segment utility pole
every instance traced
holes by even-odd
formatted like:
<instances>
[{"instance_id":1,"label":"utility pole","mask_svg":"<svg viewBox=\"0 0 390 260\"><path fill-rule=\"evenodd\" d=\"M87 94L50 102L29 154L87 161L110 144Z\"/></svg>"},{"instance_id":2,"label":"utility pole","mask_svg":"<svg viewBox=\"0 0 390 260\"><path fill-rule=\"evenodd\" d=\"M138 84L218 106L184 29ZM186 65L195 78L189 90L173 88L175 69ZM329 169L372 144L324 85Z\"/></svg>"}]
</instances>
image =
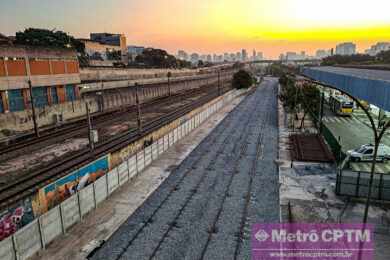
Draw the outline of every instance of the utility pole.
<instances>
[{"instance_id":1,"label":"utility pole","mask_svg":"<svg viewBox=\"0 0 390 260\"><path fill-rule=\"evenodd\" d=\"M31 104L32 110L33 122L34 126L34 130L36 137L39 137L39 128L37 123L36 114L35 108L33 95L32 86L31 80L28 80L29 89Z\"/></svg>"},{"instance_id":2,"label":"utility pole","mask_svg":"<svg viewBox=\"0 0 390 260\"><path fill-rule=\"evenodd\" d=\"M171 96L171 92L170 79L171 75L172 76L171 72L169 72L167 73L168 83L168 90L169 96Z\"/></svg>"},{"instance_id":3,"label":"utility pole","mask_svg":"<svg viewBox=\"0 0 390 260\"><path fill-rule=\"evenodd\" d=\"M88 104L88 102L85 103L86 107L86 111L88 127L88 133L89 145L91 153L93 150L94 152L94 141L92 137L92 125L90 116L90 112Z\"/></svg>"},{"instance_id":4,"label":"utility pole","mask_svg":"<svg viewBox=\"0 0 390 260\"><path fill-rule=\"evenodd\" d=\"M137 124L139 133L142 133L142 128L141 111L139 98L138 91L138 83L135 83L136 98L137 114Z\"/></svg>"},{"instance_id":5,"label":"utility pole","mask_svg":"<svg viewBox=\"0 0 390 260\"><path fill-rule=\"evenodd\" d=\"M218 70L218 96L222 95L221 94L220 85L220 70Z\"/></svg>"}]
</instances>

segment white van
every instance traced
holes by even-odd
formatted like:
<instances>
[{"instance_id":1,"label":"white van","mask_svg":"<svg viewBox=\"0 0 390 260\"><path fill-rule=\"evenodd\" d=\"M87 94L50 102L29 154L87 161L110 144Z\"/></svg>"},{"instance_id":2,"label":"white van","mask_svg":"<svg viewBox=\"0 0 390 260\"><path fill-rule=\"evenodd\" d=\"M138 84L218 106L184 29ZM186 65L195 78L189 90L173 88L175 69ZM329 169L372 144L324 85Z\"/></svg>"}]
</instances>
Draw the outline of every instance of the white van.
<instances>
[{"instance_id":1,"label":"white van","mask_svg":"<svg viewBox=\"0 0 390 260\"><path fill-rule=\"evenodd\" d=\"M365 144L360 147L360 148L353 150L348 151L347 154L350 158L350 160L354 162L367 161L373 161L374 153L374 145L370 144ZM384 162L390 159L390 147L386 146L387 145L380 144L378 148L377 161L381 161Z\"/></svg>"}]
</instances>

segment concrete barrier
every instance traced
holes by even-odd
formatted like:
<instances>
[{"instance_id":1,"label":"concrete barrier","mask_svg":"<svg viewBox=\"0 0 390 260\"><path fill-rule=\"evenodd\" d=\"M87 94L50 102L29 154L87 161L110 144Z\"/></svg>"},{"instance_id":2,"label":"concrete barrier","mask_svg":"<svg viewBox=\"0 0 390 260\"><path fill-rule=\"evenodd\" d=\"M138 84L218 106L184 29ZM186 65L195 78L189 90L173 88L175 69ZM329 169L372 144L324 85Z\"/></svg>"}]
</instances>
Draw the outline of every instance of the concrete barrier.
<instances>
[{"instance_id":1,"label":"concrete barrier","mask_svg":"<svg viewBox=\"0 0 390 260\"><path fill-rule=\"evenodd\" d=\"M14 241L17 259L23 260L33 255L42 249L42 243L38 219L36 219L22 229L18 231L14 234Z\"/></svg>"},{"instance_id":2,"label":"concrete barrier","mask_svg":"<svg viewBox=\"0 0 390 260\"><path fill-rule=\"evenodd\" d=\"M106 199L108 195L107 184L107 175L101 177L94 183L95 197L96 206L102 202Z\"/></svg>"},{"instance_id":3,"label":"concrete barrier","mask_svg":"<svg viewBox=\"0 0 390 260\"><path fill-rule=\"evenodd\" d=\"M149 166L152 162L152 153L151 146L148 146L150 147L146 147L144 150L144 153L145 167Z\"/></svg>"},{"instance_id":4,"label":"concrete barrier","mask_svg":"<svg viewBox=\"0 0 390 260\"><path fill-rule=\"evenodd\" d=\"M164 150L164 137L160 138L157 142L158 146L157 144L158 148L158 155L159 155L163 154Z\"/></svg>"},{"instance_id":5,"label":"concrete barrier","mask_svg":"<svg viewBox=\"0 0 390 260\"><path fill-rule=\"evenodd\" d=\"M173 131L168 134L169 142L169 147L173 145L174 143L174 131Z\"/></svg>"},{"instance_id":6,"label":"concrete barrier","mask_svg":"<svg viewBox=\"0 0 390 260\"><path fill-rule=\"evenodd\" d=\"M63 226L65 231L69 228L76 223L80 221L80 211L78 199L78 194L75 194L69 198L63 202L62 202L60 206L62 219Z\"/></svg>"},{"instance_id":7,"label":"concrete barrier","mask_svg":"<svg viewBox=\"0 0 390 260\"><path fill-rule=\"evenodd\" d=\"M183 138L184 134L184 125L182 125L178 127L178 140L181 140Z\"/></svg>"},{"instance_id":8,"label":"concrete barrier","mask_svg":"<svg viewBox=\"0 0 390 260\"><path fill-rule=\"evenodd\" d=\"M80 213L82 217L95 208L95 202L94 189L93 185L90 185L86 187L79 192L79 193Z\"/></svg>"},{"instance_id":9,"label":"concrete barrier","mask_svg":"<svg viewBox=\"0 0 390 260\"><path fill-rule=\"evenodd\" d=\"M173 132L173 144L177 142L178 140L178 128L175 128Z\"/></svg>"},{"instance_id":10,"label":"concrete barrier","mask_svg":"<svg viewBox=\"0 0 390 260\"><path fill-rule=\"evenodd\" d=\"M169 146L169 134L168 134L163 137L164 141L164 146L163 144L164 151L168 150Z\"/></svg>"},{"instance_id":11,"label":"concrete barrier","mask_svg":"<svg viewBox=\"0 0 390 260\"><path fill-rule=\"evenodd\" d=\"M145 163L144 150L143 150L137 153L137 172L141 172L145 167Z\"/></svg>"},{"instance_id":12,"label":"concrete barrier","mask_svg":"<svg viewBox=\"0 0 390 260\"><path fill-rule=\"evenodd\" d=\"M136 155L133 156L128 159L129 178L131 179L134 178L137 174L137 164Z\"/></svg>"},{"instance_id":13,"label":"concrete barrier","mask_svg":"<svg viewBox=\"0 0 390 260\"><path fill-rule=\"evenodd\" d=\"M129 176L128 165L127 161L124 161L123 163L119 165L118 169L119 181L119 186L121 186L129 180Z\"/></svg>"},{"instance_id":14,"label":"concrete barrier","mask_svg":"<svg viewBox=\"0 0 390 260\"><path fill-rule=\"evenodd\" d=\"M158 151L159 151L158 142L154 142L151 146L152 152L152 160L156 160L157 159L159 154Z\"/></svg>"},{"instance_id":15,"label":"concrete barrier","mask_svg":"<svg viewBox=\"0 0 390 260\"><path fill-rule=\"evenodd\" d=\"M40 217L40 222L39 220L41 230L43 245L45 247L57 237L63 233L63 229L61 219L61 215L60 208L61 207L57 206Z\"/></svg>"},{"instance_id":16,"label":"concrete barrier","mask_svg":"<svg viewBox=\"0 0 390 260\"><path fill-rule=\"evenodd\" d=\"M108 194L110 194L114 192L119 186L118 173L117 168L116 168L107 173L107 180Z\"/></svg>"},{"instance_id":17,"label":"concrete barrier","mask_svg":"<svg viewBox=\"0 0 390 260\"><path fill-rule=\"evenodd\" d=\"M16 258L15 251L13 243L13 237L9 237L1 241L0 242L0 259L5 260L15 260Z\"/></svg>"}]
</instances>

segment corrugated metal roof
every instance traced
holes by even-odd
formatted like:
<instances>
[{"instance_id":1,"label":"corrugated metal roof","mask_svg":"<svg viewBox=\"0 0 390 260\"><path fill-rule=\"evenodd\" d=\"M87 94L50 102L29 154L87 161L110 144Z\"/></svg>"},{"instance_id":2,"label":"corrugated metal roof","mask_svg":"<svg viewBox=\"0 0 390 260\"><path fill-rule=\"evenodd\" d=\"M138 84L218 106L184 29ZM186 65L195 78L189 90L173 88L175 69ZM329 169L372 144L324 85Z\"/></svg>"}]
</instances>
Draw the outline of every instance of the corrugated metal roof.
<instances>
[{"instance_id":1,"label":"corrugated metal roof","mask_svg":"<svg viewBox=\"0 0 390 260\"><path fill-rule=\"evenodd\" d=\"M367 101L372 104L385 110L390 112L390 71L346 68L332 67L311 67L309 68L303 68L302 74L314 80L341 90L357 98Z\"/></svg>"}]
</instances>

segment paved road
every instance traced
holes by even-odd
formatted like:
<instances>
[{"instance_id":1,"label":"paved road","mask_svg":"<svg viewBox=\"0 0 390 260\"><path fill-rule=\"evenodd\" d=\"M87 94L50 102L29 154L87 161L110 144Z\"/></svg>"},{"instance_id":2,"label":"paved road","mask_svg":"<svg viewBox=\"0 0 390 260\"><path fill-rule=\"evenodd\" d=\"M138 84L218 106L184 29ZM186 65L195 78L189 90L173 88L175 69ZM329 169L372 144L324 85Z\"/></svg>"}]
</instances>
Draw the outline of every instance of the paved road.
<instances>
[{"instance_id":1,"label":"paved road","mask_svg":"<svg viewBox=\"0 0 390 260\"><path fill-rule=\"evenodd\" d=\"M267 78L257 90L249 96L226 117L220 124L173 172L166 180L148 199L94 255L90 259L250 259L250 227L255 222L279 222L278 170L274 162L277 155L277 79Z\"/></svg>"}]
</instances>

